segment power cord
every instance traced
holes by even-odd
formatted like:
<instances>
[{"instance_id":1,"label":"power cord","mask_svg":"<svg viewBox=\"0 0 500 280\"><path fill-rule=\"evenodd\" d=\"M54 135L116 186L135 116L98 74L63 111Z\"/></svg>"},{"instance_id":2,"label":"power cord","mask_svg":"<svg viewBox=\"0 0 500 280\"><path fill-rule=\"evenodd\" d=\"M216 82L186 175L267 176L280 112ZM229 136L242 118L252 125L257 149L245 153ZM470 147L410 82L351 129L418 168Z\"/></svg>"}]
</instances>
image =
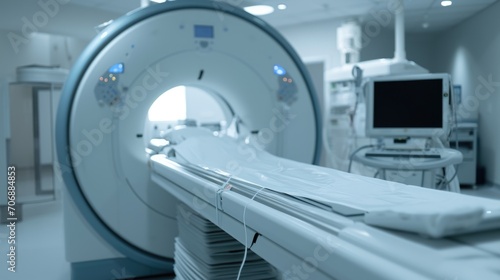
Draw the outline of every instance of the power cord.
<instances>
[{"instance_id":1,"label":"power cord","mask_svg":"<svg viewBox=\"0 0 500 280\"><path fill-rule=\"evenodd\" d=\"M244 256L238 273L237 280L239 280L242 272L242 270L246 261L248 249L249 249L247 239L247 235L246 218L246 214L247 206L248 206L250 202L254 201L255 197L266 187L262 187L252 196L251 200L246 203L244 207L243 216L244 235L245 243L245 247ZM256 239L254 236L254 241L256 241Z\"/></svg>"},{"instance_id":2,"label":"power cord","mask_svg":"<svg viewBox=\"0 0 500 280\"><path fill-rule=\"evenodd\" d=\"M375 147L376 146L371 144L369 145L365 145L361 147L360 147L353 152L350 157L348 168L348 173L351 173L351 169L353 160L353 157L360 151L364 149L371 148Z\"/></svg>"},{"instance_id":3,"label":"power cord","mask_svg":"<svg viewBox=\"0 0 500 280\"><path fill-rule=\"evenodd\" d=\"M230 175L226 181L224 183L219 190L217 190L215 197L215 213L217 225L219 222L219 209L222 202L222 198L221 196L224 191L230 188L230 187L229 183L233 176L234 175Z\"/></svg>"},{"instance_id":4,"label":"power cord","mask_svg":"<svg viewBox=\"0 0 500 280\"><path fill-rule=\"evenodd\" d=\"M454 166L455 171L452 177L448 180L446 180L446 175L444 175L444 177L441 182L438 186L437 189L442 189L440 188L446 187L448 191L450 189L450 185L453 180L454 180L458 173L458 170L460 165L455 165L457 166Z\"/></svg>"}]
</instances>

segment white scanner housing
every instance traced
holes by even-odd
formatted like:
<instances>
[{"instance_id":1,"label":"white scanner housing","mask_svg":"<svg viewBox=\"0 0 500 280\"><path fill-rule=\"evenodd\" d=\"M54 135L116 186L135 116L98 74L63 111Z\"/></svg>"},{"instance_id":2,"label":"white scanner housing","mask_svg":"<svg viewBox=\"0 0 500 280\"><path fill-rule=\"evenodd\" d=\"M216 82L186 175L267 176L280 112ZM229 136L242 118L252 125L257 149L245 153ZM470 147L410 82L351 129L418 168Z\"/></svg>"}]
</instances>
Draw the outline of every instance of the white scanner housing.
<instances>
[{"instance_id":1,"label":"white scanner housing","mask_svg":"<svg viewBox=\"0 0 500 280\"><path fill-rule=\"evenodd\" d=\"M148 110L153 102L165 91L180 85L198 87L210 93L226 107L230 119L238 119L238 124L255 133L269 151L279 156L307 163L318 162L320 142L320 115L313 87L303 64L289 44L269 25L235 7L218 2L202 1L174 1L131 12L115 21L101 32L90 44L76 63L65 85L58 114L57 133L58 156L67 190L84 220L109 244L122 255L153 267L163 267L172 262L176 232L175 199L150 180L150 170L143 133Z\"/></svg>"}]
</instances>

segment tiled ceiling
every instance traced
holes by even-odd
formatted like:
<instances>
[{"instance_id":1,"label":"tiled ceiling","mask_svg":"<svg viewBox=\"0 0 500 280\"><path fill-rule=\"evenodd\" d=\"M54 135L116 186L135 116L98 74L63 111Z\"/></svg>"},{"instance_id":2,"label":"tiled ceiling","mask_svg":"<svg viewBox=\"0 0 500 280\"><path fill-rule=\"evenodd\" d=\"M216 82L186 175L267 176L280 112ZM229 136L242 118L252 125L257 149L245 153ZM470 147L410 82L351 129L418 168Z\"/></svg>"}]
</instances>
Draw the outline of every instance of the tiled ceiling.
<instances>
[{"instance_id":1,"label":"tiled ceiling","mask_svg":"<svg viewBox=\"0 0 500 280\"><path fill-rule=\"evenodd\" d=\"M243 7L248 5L265 4L277 7L278 4L287 4L287 10L277 10L272 14L261 17L275 26L284 26L337 18L346 18L353 17L365 21L376 19L376 12L389 11L389 6L396 0L273 0L218 0L220 1ZM408 31L440 31L451 27L466 19L497 1L498 0L454 0L452 5L448 7L442 7L439 0L404 0L406 15L406 25ZM140 7L140 0L71 0L75 4L122 14ZM424 23L428 24L428 28L423 28Z\"/></svg>"}]
</instances>

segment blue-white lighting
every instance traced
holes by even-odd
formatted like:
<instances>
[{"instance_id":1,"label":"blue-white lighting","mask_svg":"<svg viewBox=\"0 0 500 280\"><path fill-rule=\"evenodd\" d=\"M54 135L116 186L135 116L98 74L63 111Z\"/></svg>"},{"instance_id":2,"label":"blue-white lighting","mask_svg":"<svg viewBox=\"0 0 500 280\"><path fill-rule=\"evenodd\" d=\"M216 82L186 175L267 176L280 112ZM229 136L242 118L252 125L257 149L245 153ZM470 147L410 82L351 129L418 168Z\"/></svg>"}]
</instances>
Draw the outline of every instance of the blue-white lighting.
<instances>
[{"instance_id":1,"label":"blue-white lighting","mask_svg":"<svg viewBox=\"0 0 500 280\"><path fill-rule=\"evenodd\" d=\"M114 65L109 68L108 72L111 73L116 74L120 74L124 72L124 64L122 63L118 63Z\"/></svg>"},{"instance_id":2,"label":"blue-white lighting","mask_svg":"<svg viewBox=\"0 0 500 280\"><path fill-rule=\"evenodd\" d=\"M272 6L266 5L253 5L255 6L250 6L244 7L244 10L249 13L256 16L260 16L270 14L274 12L274 8Z\"/></svg>"},{"instance_id":3,"label":"blue-white lighting","mask_svg":"<svg viewBox=\"0 0 500 280\"><path fill-rule=\"evenodd\" d=\"M448 0L444 1L441 1L441 5L444 7L450 6L452 5L452 1Z\"/></svg>"},{"instance_id":4,"label":"blue-white lighting","mask_svg":"<svg viewBox=\"0 0 500 280\"><path fill-rule=\"evenodd\" d=\"M286 70L282 67L278 65L275 65L274 68L274 73L277 75L282 76L286 74Z\"/></svg>"}]
</instances>

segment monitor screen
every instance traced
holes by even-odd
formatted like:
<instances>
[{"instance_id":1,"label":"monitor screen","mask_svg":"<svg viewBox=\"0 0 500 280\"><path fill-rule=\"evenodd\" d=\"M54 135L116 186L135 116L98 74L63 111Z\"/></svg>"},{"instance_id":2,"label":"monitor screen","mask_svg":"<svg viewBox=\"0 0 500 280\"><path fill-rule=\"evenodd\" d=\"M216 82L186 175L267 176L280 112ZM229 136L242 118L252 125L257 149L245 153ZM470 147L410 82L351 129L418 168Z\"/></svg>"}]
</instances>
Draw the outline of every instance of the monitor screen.
<instances>
[{"instance_id":1,"label":"monitor screen","mask_svg":"<svg viewBox=\"0 0 500 280\"><path fill-rule=\"evenodd\" d=\"M442 104L443 100L442 93L442 79L430 79L428 80L383 81L376 81L374 84L374 110L373 115L374 121L373 126L376 128L438 128L442 127Z\"/></svg>"},{"instance_id":2,"label":"monitor screen","mask_svg":"<svg viewBox=\"0 0 500 280\"><path fill-rule=\"evenodd\" d=\"M448 91L448 80L446 74L425 74L421 75L387 77L374 79L369 84L369 89L367 95L367 127L366 131L368 136L388 136L400 137L413 136L432 137L444 133L447 127L449 98Z\"/></svg>"}]
</instances>

